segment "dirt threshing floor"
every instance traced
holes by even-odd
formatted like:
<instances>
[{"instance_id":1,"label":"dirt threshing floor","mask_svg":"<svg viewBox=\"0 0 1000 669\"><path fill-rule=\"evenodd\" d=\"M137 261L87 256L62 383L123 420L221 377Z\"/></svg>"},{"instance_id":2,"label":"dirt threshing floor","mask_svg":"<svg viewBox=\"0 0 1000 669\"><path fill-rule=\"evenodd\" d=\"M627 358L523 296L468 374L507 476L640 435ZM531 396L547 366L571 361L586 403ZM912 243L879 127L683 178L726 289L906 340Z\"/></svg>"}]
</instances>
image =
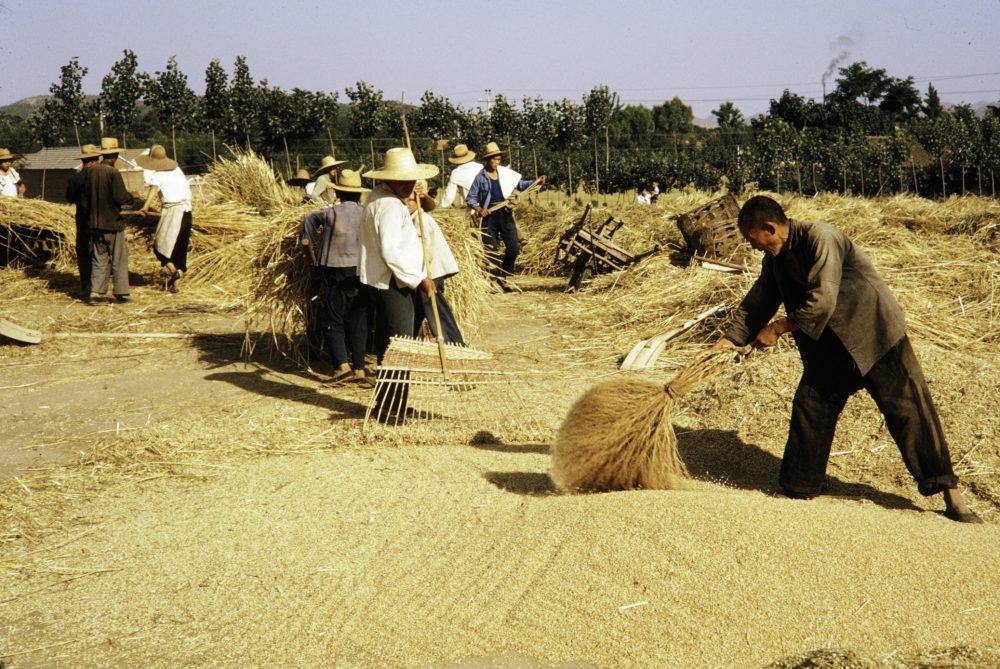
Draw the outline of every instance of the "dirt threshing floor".
<instances>
[{"instance_id":1,"label":"dirt threshing floor","mask_svg":"<svg viewBox=\"0 0 1000 669\"><path fill-rule=\"evenodd\" d=\"M495 296L495 313L471 344L493 352L518 377L547 438L513 442L479 438L412 445L362 437L358 427L368 395L349 387L333 387L276 359L241 363L242 315L206 290L169 295L150 285L136 287L132 304L91 307L70 299L72 277L2 270L3 315L42 330L176 333L177 338L52 338L37 346L0 345L0 450L2 521L0 538L0 657L7 668L48 667L829 667L1000 667L1000 457L997 450L1000 353L971 355L914 341L951 438L955 464L985 525L968 527L942 518L939 499L922 499L916 492L869 398L855 397L846 409L832 457L827 495L809 503L776 497L775 479L799 363L790 347L758 355L686 396L675 419L681 453L695 479L688 490L556 495L547 476L549 439L572 401L595 379L614 373L623 351L573 313L585 295L562 293L563 279L522 278L524 292ZM652 377L668 379L686 354L666 354ZM504 389L488 400L492 411L504 412L510 399Z\"/></svg>"}]
</instances>

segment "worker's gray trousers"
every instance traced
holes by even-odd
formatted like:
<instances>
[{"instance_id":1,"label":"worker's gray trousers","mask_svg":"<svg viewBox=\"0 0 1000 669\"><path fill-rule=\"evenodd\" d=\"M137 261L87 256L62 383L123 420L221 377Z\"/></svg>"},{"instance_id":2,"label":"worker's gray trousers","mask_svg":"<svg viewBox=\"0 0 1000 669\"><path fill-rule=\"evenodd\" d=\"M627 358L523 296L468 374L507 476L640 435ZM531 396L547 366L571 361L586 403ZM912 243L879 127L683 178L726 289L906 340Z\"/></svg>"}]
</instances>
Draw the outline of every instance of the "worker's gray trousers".
<instances>
[{"instance_id":1,"label":"worker's gray trousers","mask_svg":"<svg viewBox=\"0 0 1000 669\"><path fill-rule=\"evenodd\" d=\"M92 266L91 273L91 291L102 296L107 293L109 281L113 282L113 295L118 296L126 296L130 294L128 271L128 252L125 231L119 231L91 230L91 237Z\"/></svg>"}]
</instances>

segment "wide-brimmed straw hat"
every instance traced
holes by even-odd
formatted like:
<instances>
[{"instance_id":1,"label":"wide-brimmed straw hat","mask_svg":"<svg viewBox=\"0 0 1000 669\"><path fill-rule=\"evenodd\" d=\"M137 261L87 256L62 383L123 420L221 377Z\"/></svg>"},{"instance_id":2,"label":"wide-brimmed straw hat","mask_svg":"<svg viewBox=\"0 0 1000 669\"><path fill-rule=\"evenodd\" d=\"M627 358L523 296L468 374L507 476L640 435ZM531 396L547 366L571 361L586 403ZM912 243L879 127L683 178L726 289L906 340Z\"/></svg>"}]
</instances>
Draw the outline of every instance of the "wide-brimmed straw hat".
<instances>
[{"instance_id":1,"label":"wide-brimmed straw hat","mask_svg":"<svg viewBox=\"0 0 1000 669\"><path fill-rule=\"evenodd\" d=\"M0 161L12 161L22 157L21 154L15 154L11 152L8 148L0 148Z\"/></svg>"},{"instance_id":2,"label":"wide-brimmed straw hat","mask_svg":"<svg viewBox=\"0 0 1000 669\"><path fill-rule=\"evenodd\" d=\"M450 163L458 165L467 163L475 159L476 153L469 150L466 144L458 144L453 149L451 155L447 158Z\"/></svg>"},{"instance_id":3,"label":"wide-brimmed straw hat","mask_svg":"<svg viewBox=\"0 0 1000 669\"><path fill-rule=\"evenodd\" d=\"M91 159L100 157L100 150L95 144L86 144L81 147L81 152L78 158L80 160Z\"/></svg>"},{"instance_id":4,"label":"wide-brimmed straw hat","mask_svg":"<svg viewBox=\"0 0 1000 669\"><path fill-rule=\"evenodd\" d=\"M135 158L135 162L144 169L155 171L171 171L178 167L178 163L167 157L165 148L161 145L153 145L149 150L148 155L141 155Z\"/></svg>"},{"instance_id":5,"label":"wide-brimmed straw hat","mask_svg":"<svg viewBox=\"0 0 1000 669\"><path fill-rule=\"evenodd\" d=\"M118 142L116 138L111 138L101 137L100 150L101 155L108 155L121 153L123 149L119 148Z\"/></svg>"},{"instance_id":6,"label":"wide-brimmed straw hat","mask_svg":"<svg viewBox=\"0 0 1000 669\"><path fill-rule=\"evenodd\" d=\"M338 166L346 163L346 160L337 160L332 156L328 155L321 159L321 167L312 174L312 178L315 179L322 174L330 171Z\"/></svg>"},{"instance_id":7,"label":"wide-brimmed straw hat","mask_svg":"<svg viewBox=\"0 0 1000 669\"><path fill-rule=\"evenodd\" d=\"M495 156L504 154L505 152L501 150L497 143L492 141L487 143L482 157L484 160Z\"/></svg>"},{"instance_id":8,"label":"wide-brimmed straw hat","mask_svg":"<svg viewBox=\"0 0 1000 669\"><path fill-rule=\"evenodd\" d=\"M417 163L411 149L398 147L389 149L386 153L382 168L364 173L363 177L381 180L400 181L412 181L434 177L439 173L439 169L436 165Z\"/></svg>"},{"instance_id":9,"label":"wide-brimmed straw hat","mask_svg":"<svg viewBox=\"0 0 1000 669\"><path fill-rule=\"evenodd\" d=\"M287 182L290 186L302 187L313 181L307 169L301 168L297 170L297 171L294 177L288 179Z\"/></svg>"},{"instance_id":10,"label":"wide-brimmed straw hat","mask_svg":"<svg viewBox=\"0 0 1000 669\"><path fill-rule=\"evenodd\" d=\"M348 169L338 170L336 182L332 184L332 188L338 191L347 192L362 193L369 192L371 189L362 186L361 175L356 171Z\"/></svg>"}]
</instances>

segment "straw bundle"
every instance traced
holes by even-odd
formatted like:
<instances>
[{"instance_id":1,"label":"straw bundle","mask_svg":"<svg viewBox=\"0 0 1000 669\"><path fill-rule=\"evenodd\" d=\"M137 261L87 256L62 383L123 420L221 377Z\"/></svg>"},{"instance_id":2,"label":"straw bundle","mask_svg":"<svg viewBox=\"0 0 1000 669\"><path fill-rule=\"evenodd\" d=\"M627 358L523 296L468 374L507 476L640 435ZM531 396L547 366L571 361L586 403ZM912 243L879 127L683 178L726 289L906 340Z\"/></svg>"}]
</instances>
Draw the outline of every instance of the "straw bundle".
<instances>
[{"instance_id":1,"label":"straw bundle","mask_svg":"<svg viewBox=\"0 0 1000 669\"><path fill-rule=\"evenodd\" d=\"M677 452L677 440L671 422L675 399L720 370L732 360L732 350L709 350L699 355L667 385L631 378L619 378L594 386L582 395L572 407L559 429L552 450L551 478L562 491L602 491L636 489L676 489L682 487L687 471Z\"/></svg>"},{"instance_id":2,"label":"straw bundle","mask_svg":"<svg viewBox=\"0 0 1000 669\"><path fill-rule=\"evenodd\" d=\"M45 254L56 267L69 267L75 263L75 223L73 206L51 203L38 199L0 197L0 245L6 257L8 248L15 255L31 255L34 247L41 243L45 248Z\"/></svg>"},{"instance_id":3,"label":"straw bundle","mask_svg":"<svg viewBox=\"0 0 1000 669\"><path fill-rule=\"evenodd\" d=\"M261 232L240 241L238 245L248 261L249 289L246 317L247 332L245 349L248 354L256 347L258 332L268 332L277 352L303 364L307 364L308 355L301 336L306 331L311 296L311 261L308 254L298 242L298 230L302 219L312 208L305 206L281 210Z\"/></svg>"},{"instance_id":4,"label":"straw bundle","mask_svg":"<svg viewBox=\"0 0 1000 669\"><path fill-rule=\"evenodd\" d=\"M202 194L206 201L213 203L234 202L244 204L263 216L270 216L285 206L296 204L301 197L293 192L278 176L272 168L262 157L250 150L230 149L233 157L216 161L204 179Z\"/></svg>"}]
</instances>

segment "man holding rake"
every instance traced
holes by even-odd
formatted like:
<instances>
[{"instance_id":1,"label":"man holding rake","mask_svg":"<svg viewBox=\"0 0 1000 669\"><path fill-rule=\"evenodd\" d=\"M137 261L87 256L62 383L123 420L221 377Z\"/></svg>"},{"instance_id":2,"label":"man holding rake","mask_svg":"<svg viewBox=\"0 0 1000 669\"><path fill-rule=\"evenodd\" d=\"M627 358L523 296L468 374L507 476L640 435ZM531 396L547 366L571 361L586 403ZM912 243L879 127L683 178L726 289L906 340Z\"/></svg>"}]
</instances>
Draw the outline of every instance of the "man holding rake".
<instances>
[{"instance_id":1,"label":"man holding rake","mask_svg":"<svg viewBox=\"0 0 1000 669\"><path fill-rule=\"evenodd\" d=\"M967 506L959 489L943 431L924 377L907 335L903 311L865 253L837 228L825 222L802 222L787 218L781 206L771 198L756 195L744 204L738 216L738 229L752 247L765 253L760 275L743 300L733 322L715 346L774 346L782 335L792 333L803 363L803 373L793 400L790 428L780 469L779 484L787 497L809 499L821 493L837 421L849 397L863 388L874 399L922 496L943 493L946 517L959 522L982 523L981 519ZM784 305L786 316L771 320L780 305Z\"/></svg>"}]
</instances>

